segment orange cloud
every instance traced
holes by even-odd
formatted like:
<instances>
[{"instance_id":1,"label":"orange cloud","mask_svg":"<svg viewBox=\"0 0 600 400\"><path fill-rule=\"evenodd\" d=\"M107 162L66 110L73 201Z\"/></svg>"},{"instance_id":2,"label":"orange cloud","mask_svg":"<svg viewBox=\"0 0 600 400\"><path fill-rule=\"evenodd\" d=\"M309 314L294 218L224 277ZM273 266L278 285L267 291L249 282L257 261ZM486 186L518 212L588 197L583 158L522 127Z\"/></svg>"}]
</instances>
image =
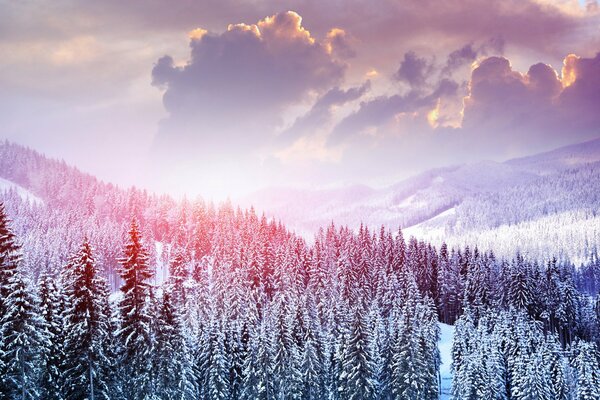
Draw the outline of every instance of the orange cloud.
<instances>
[{"instance_id":1,"label":"orange cloud","mask_svg":"<svg viewBox=\"0 0 600 400\"><path fill-rule=\"evenodd\" d=\"M564 88L571 86L575 82L577 78L576 67L577 61L581 58L574 54L568 54L563 61L562 76L562 84Z\"/></svg>"},{"instance_id":2,"label":"orange cloud","mask_svg":"<svg viewBox=\"0 0 600 400\"><path fill-rule=\"evenodd\" d=\"M207 30L200 28L196 28L188 32L188 36L190 39L191 40L198 40L202 38L206 33L207 35Z\"/></svg>"},{"instance_id":3,"label":"orange cloud","mask_svg":"<svg viewBox=\"0 0 600 400\"><path fill-rule=\"evenodd\" d=\"M287 12L276 14L265 18L257 23L257 27L262 34L271 38L274 38L286 40L300 40L311 44L315 44L315 40L311 35L309 31L302 26L302 17L297 13L293 11L287 11Z\"/></svg>"}]
</instances>

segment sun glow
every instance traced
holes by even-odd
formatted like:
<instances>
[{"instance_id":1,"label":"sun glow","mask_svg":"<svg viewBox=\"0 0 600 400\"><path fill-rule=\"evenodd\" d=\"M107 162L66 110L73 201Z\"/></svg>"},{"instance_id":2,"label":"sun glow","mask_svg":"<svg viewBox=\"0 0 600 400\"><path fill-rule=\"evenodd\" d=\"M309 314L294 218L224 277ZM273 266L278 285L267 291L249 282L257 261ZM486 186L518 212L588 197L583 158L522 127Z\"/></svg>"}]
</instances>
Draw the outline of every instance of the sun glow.
<instances>
[{"instance_id":1,"label":"sun glow","mask_svg":"<svg viewBox=\"0 0 600 400\"><path fill-rule=\"evenodd\" d=\"M188 32L188 35L189 39L194 40L199 40L205 35L208 33L207 30L200 28L196 28Z\"/></svg>"},{"instance_id":2,"label":"sun glow","mask_svg":"<svg viewBox=\"0 0 600 400\"><path fill-rule=\"evenodd\" d=\"M570 86L576 81L577 77L576 69L576 65L580 57L574 54L570 54L563 60L562 77L562 84L565 88Z\"/></svg>"},{"instance_id":3,"label":"sun glow","mask_svg":"<svg viewBox=\"0 0 600 400\"><path fill-rule=\"evenodd\" d=\"M428 112L427 117L428 122L429 124L432 128L436 128L439 126L440 110L441 100L438 98L436 105L432 110Z\"/></svg>"}]
</instances>

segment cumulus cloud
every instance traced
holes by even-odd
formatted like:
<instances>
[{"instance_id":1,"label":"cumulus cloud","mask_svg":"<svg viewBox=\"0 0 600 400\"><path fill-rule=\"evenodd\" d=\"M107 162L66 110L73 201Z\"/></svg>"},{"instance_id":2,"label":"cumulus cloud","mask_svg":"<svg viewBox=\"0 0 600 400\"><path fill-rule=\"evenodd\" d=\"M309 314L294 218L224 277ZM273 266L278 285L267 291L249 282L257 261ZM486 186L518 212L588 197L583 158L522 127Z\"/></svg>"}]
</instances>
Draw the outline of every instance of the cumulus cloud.
<instances>
[{"instance_id":1,"label":"cumulus cloud","mask_svg":"<svg viewBox=\"0 0 600 400\"><path fill-rule=\"evenodd\" d=\"M361 102L359 109L349 115L340 121L332 131L329 137L329 144L333 145L337 145L358 134L364 133L369 129L375 129L380 126L385 125L389 120L398 115L422 111L433 107L440 98L454 95L458 88L456 82L446 79L442 79L434 90L427 94L423 94L419 91L412 90L405 95L379 96L372 100Z\"/></svg>"},{"instance_id":2,"label":"cumulus cloud","mask_svg":"<svg viewBox=\"0 0 600 400\"><path fill-rule=\"evenodd\" d=\"M370 89L371 85L370 81L367 81L360 86L350 88L345 90L338 87L334 87L319 98L308 112L295 120L292 126L281 134L282 141L288 142L296 139L304 135L312 135L328 126L332 119L333 109L344 105L360 98Z\"/></svg>"},{"instance_id":3,"label":"cumulus cloud","mask_svg":"<svg viewBox=\"0 0 600 400\"><path fill-rule=\"evenodd\" d=\"M410 51L405 54L398 70L394 76L394 78L409 85L415 89L424 85L433 68L432 64L422 57L417 56L414 51Z\"/></svg>"},{"instance_id":4,"label":"cumulus cloud","mask_svg":"<svg viewBox=\"0 0 600 400\"><path fill-rule=\"evenodd\" d=\"M405 70L408 82L417 82L419 90L411 90L404 94L377 97L371 100L361 102L359 107L338 123L332 130L327 145L334 146L361 138L383 148L397 142L399 137L411 137L401 143L405 148L422 147L440 137L444 137L448 148L456 147L457 154L464 156L460 146L468 145L474 153L484 157L508 157L551 148L596 137L600 134L600 115L597 108L600 103L600 53L592 59L570 55L564 59L564 66L560 74L551 66L543 63L533 64L525 74L515 70L506 57L491 56L477 62L466 85L467 97L460 99L461 85L444 77L444 72L420 73L428 68L423 58L407 52L403 66L410 65L416 73L411 75ZM467 63L477 58L484 50L468 45L450 54L443 68ZM438 80L438 84L423 86L422 82ZM455 107L464 104L463 108Z\"/></svg>"},{"instance_id":5,"label":"cumulus cloud","mask_svg":"<svg viewBox=\"0 0 600 400\"><path fill-rule=\"evenodd\" d=\"M565 60L561 76L549 65L539 63L534 65L524 74L514 70L507 59L502 57L490 57L481 62L473 71L470 83L470 94L465 100L464 116L462 128L468 132L508 146L517 147L526 147L535 144L558 145L597 136L600 122L597 106L600 101L600 54L593 58L581 58L570 54Z\"/></svg>"},{"instance_id":6,"label":"cumulus cloud","mask_svg":"<svg viewBox=\"0 0 600 400\"><path fill-rule=\"evenodd\" d=\"M153 84L166 90L163 97L163 104L170 115L161 127L160 138L182 143L187 147L197 143L217 148L221 145L231 148L267 140L273 129L280 121L280 115L286 107L302 100L310 93L322 93L341 81L346 67L335 55L343 40L338 38L319 41L302 25L302 18L296 12L283 12L263 19L254 24L232 24L221 34L205 33L193 36L190 43L191 57L184 65L178 65L171 56L166 56L158 60L152 72ZM340 30L334 37L342 35Z\"/></svg>"},{"instance_id":7,"label":"cumulus cloud","mask_svg":"<svg viewBox=\"0 0 600 400\"><path fill-rule=\"evenodd\" d=\"M586 58L569 55L564 62L564 67L562 72L564 88L560 94L558 106L568 121L576 129L581 129L585 131L595 131L597 135L600 131L600 52L593 58Z\"/></svg>"},{"instance_id":8,"label":"cumulus cloud","mask_svg":"<svg viewBox=\"0 0 600 400\"><path fill-rule=\"evenodd\" d=\"M174 5L171 0L91 1L63 0L48 7L39 7L36 2L8 2L0 15L0 52L5 66L0 81L0 100L6 107L0 118L12 137L21 139L26 134L52 144L61 143L59 133L67 131L77 144L83 131L97 142L105 142L105 130L129 142L126 153L144 152L156 131L156 121L164 117L154 144L155 152L188 159L195 170L174 171L172 176L182 175L180 186L199 179L198 169L217 181L231 182L231 168L251 169L247 155L264 146L271 154L284 144L298 160L308 154L320 179L327 173L314 160L336 160L340 179L368 179L380 175L379 160L399 169L402 161L410 158L411 167L428 168L436 162L463 162L468 155L501 157L511 145L529 153L598 133L597 57L588 56L600 48L596 0L586 8L569 0L570 7L557 6L556 0L506 0L441 2L434 0L381 0L375 8L369 0L326 1L304 0L208 0ZM89 109L103 109L101 120L111 126L89 131ZM537 58L556 67L568 51L586 56L570 56L559 74L543 63L521 70ZM151 163L170 172L172 164L151 157ZM499 59L481 60L490 56L506 56L516 68ZM152 81L160 90L148 86L148 70L153 63ZM148 167L151 185L161 180ZM372 88L361 85L368 70ZM287 171L277 163L277 168L287 184ZM299 173L313 180L304 163ZM266 164L264 152L252 162ZM239 181L256 185L246 174ZM298 13L276 13L293 7ZM199 191L206 190L203 181L196 184ZM114 154L107 144L104 157ZM214 169L226 171L218 178ZM278 135L291 120L291 127ZM34 115L35 127L28 125Z\"/></svg>"},{"instance_id":9,"label":"cumulus cloud","mask_svg":"<svg viewBox=\"0 0 600 400\"><path fill-rule=\"evenodd\" d=\"M353 43L354 41L347 32L342 29L338 28L332 28L328 33L325 40L325 43L329 52L335 56L341 59L348 59L356 57L356 52L353 47Z\"/></svg>"},{"instance_id":10,"label":"cumulus cloud","mask_svg":"<svg viewBox=\"0 0 600 400\"><path fill-rule=\"evenodd\" d=\"M449 75L458 69L466 65L469 65L476 61L478 57L490 55L503 55L505 42L502 38L493 38L477 46L472 42L465 45L458 49L453 51L448 55L446 63L441 72L444 75Z\"/></svg>"}]
</instances>

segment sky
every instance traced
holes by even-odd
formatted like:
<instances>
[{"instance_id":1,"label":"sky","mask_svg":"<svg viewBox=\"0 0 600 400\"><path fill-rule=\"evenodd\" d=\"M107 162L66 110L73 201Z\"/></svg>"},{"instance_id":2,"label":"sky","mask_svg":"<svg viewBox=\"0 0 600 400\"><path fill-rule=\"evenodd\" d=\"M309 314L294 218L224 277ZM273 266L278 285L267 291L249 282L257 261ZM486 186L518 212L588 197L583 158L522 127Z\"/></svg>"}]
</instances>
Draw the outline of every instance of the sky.
<instances>
[{"instance_id":1,"label":"sky","mask_svg":"<svg viewBox=\"0 0 600 400\"><path fill-rule=\"evenodd\" d=\"M499 161L600 137L600 8L596 1L556 0L459 0L445 3L434 0L302 0L199 0L97 1L87 0L0 0L0 136L63 160L110 182L180 195L184 193L216 199L239 196L270 186L317 188L357 184L384 186L431 168L487 160Z\"/></svg>"}]
</instances>

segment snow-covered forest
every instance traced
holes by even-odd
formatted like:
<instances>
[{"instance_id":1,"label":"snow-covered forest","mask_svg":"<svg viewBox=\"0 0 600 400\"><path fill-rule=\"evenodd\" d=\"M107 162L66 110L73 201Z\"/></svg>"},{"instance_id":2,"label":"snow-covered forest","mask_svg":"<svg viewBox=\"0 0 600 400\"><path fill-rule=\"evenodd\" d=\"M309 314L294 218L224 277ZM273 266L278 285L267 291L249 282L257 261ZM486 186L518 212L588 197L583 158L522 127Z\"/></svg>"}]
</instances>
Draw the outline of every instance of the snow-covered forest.
<instances>
[{"instance_id":1,"label":"snow-covered forest","mask_svg":"<svg viewBox=\"0 0 600 400\"><path fill-rule=\"evenodd\" d=\"M198 200L177 200L136 189L123 190L26 149L5 143L0 149L1 176L16 185L3 194L0 221L0 399L437 399L440 395L439 323L454 325L452 397L456 399L600 399L600 262L595 252L582 266L554 259L551 251L544 260L524 257L516 251L508 258L495 256L493 250L430 244L385 228L353 230L332 224L322 227L310 242L292 232L282 223L227 203L216 205Z\"/></svg>"}]
</instances>

